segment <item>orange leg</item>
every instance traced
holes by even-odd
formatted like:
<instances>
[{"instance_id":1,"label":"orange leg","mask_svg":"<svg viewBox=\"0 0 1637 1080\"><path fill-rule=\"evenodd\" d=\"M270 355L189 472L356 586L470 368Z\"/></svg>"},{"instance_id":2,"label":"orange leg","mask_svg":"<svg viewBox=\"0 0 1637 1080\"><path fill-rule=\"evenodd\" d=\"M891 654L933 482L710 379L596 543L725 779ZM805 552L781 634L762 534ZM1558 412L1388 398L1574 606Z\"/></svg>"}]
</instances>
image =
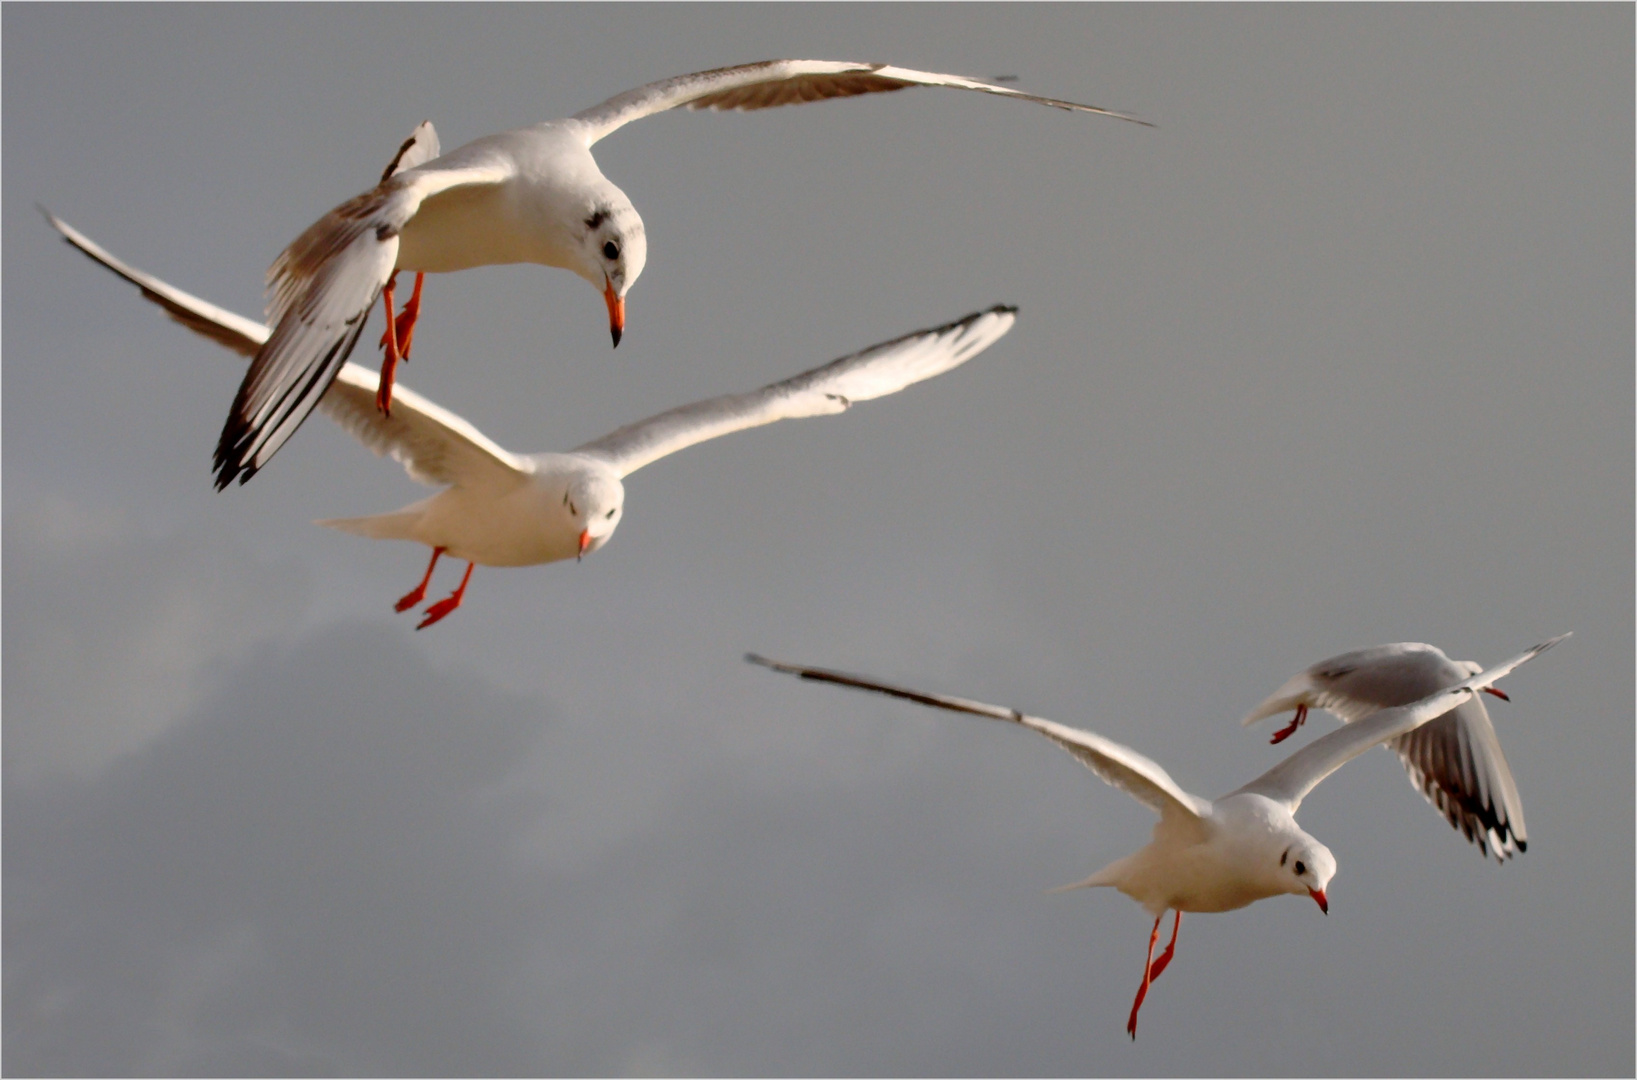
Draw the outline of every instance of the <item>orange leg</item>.
<instances>
[{"instance_id":1,"label":"orange leg","mask_svg":"<svg viewBox=\"0 0 1637 1080\"><path fill-rule=\"evenodd\" d=\"M1165 969L1173 955L1177 934L1180 924L1180 911L1177 912L1171 940L1165 951L1157 962L1152 958L1164 912L1161 915L1157 917L1150 936L1145 964L1144 979L1135 999L1127 1026L1128 1034L1135 1040L1138 1013L1152 982Z\"/></svg>"},{"instance_id":2,"label":"orange leg","mask_svg":"<svg viewBox=\"0 0 1637 1080\"><path fill-rule=\"evenodd\" d=\"M415 628L421 630L439 621L460 606L466 588L476 563L470 563L459 586L450 596L430 606L425 613L423 620Z\"/></svg>"},{"instance_id":3,"label":"orange leg","mask_svg":"<svg viewBox=\"0 0 1637 1080\"><path fill-rule=\"evenodd\" d=\"M408 362L415 326L417 321L424 278L424 272L417 272L411 298L397 315L395 321L397 346L401 362ZM388 334L384 332L378 345L385 350L388 342Z\"/></svg>"},{"instance_id":4,"label":"orange leg","mask_svg":"<svg viewBox=\"0 0 1637 1080\"><path fill-rule=\"evenodd\" d=\"M439 559L446 549L442 547L434 547L431 559L423 578L415 589L398 600L395 606L395 611L401 613L418 604L422 601L436 565Z\"/></svg>"},{"instance_id":5,"label":"orange leg","mask_svg":"<svg viewBox=\"0 0 1637 1080\"><path fill-rule=\"evenodd\" d=\"M1173 958L1180 922L1181 911L1177 909L1174 913L1173 933L1166 948L1160 957L1153 962L1150 973L1150 982L1157 979Z\"/></svg>"},{"instance_id":6,"label":"orange leg","mask_svg":"<svg viewBox=\"0 0 1637 1080\"><path fill-rule=\"evenodd\" d=\"M1284 728L1275 733L1270 740L1271 744L1278 744L1294 734L1304 724L1308 711L1308 706L1304 704L1298 704L1293 720Z\"/></svg>"},{"instance_id":7,"label":"orange leg","mask_svg":"<svg viewBox=\"0 0 1637 1080\"><path fill-rule=\"evenodd\" d=\"M396 366L400 358L395 320L395 298L394 289L396 274L389 278L382 291L385 307L386 330L383 341L385 352L380 373L377 398L377 406L385 415L390 416L391 391L394 382Z\"/></svg>"}]
</instances>

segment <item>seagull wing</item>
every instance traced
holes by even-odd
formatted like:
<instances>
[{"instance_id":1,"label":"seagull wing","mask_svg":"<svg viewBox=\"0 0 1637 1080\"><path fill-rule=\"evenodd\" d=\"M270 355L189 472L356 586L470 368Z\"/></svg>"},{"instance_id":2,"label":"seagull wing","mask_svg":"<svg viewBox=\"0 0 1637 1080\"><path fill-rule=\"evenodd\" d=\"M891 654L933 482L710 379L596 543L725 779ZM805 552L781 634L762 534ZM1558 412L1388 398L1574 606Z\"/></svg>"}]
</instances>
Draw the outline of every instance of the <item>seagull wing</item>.
<instances>
[{"instance_id":1,"label":"seagull wing","mask_svg":"<svg viewBox=\"0 0 1637 1080\"><path fill-rule=\"evenodd\" d=\"M1150 126L1147 122L1106 109L1026 93L1015 89L952 75L932 73L880 64L816 60L771 60L668 78L628 91L572 117L582 125L588 147L632 121L681 106L697 109L752 110L924 86L956 88L1020 99L1071 111L1101 114Z\"/></svg>"},{"instance_id":2,"label":"seagull wing","mask_svg":"<svg viewBox=\"0 0 1637 1080\"><path fill-rule=\"evenodd\" d=\"M464 419L402 386L397 388L391 419L381 415L375 404L376 372L346 362L319 406L376 454L389 454L404 464L411 477L425 483L476 486L505 486L519 481L532 470L528 460L502 449ZM133 284L181 324L245 356L254 356L269 332L265 326L212 304L122 262L64 222L47 214L48 220L75 247Z\"/></svg>"},{"instance_id":3,"label":"seagull wing","mask_svg":"<svg viewBox=\"0 0 1637 1080\"><path fill-rule=\"evenodd\" d=\"M179 290L157 278L126 264L41 206L41 212L70 245L140 289L145 297L159 305L177 322L246 357L253 357L268 337L268 329L259 322L243 317Z\"/></svg>"},{"instance_id":4,"label":"seagull wing","mask_svg":"<svg viewBox=\"0 0 1637 1080\"><path fill-rule=\"evenodd\" d=\"M1345 763L1379 743L1411 733L1424 724L1444 714L1569 635L1564 634L1544 642L1495 667L1408 705L1383 709L1317 739L1232 794L1254 793L1282 803L1294 814L1306 794Z\"/></svg>"},{"instance_id":5,"label":"seagull wing","mask_svg":"<svg viewBox=\"0 0 1637 1080\"><path fill-rule=\"evenodd\" d=\"M1089 732L1021 713L1016 710L955 697L925 693L883 683L868 677L777 662L749 653L748 661L809 680L827 682L897 697L933 707L1014 723L1041 733L1076 757L1104 781L1128 793L1160 815L1163 821L1183 823L1200 830L1212 804L1181 789L1160 765L1127 747Z\"/></svg>"},{"instance_id":6,"label":"seagull wing","mask_svg":"<svg viewBox=\"0 0 1637 1080\"><path fill-rule=\"evenodd\" d=\"M656 460L702 441L780 420L841 413L854 402L885 396L959 366L1003 336L1015 322L1016 308L997 306L939 327L914 332L749 393L723 396L683 406L626 426L574 450L608 464L622 477Z\"/></svg>"},{"instance_id":7,"label":"seagull wing","mask_svg":"<svg viewBox=\"0 0 1637 1080\"><path fill-rule=\"evenodd\" d=\"M1502 861L1527 848L1527 834L1520 798L1515 781L1483 701L1475 696L1438 718L1386 744L1400 758L1414 786L1457 829L1486 853L1491 851Z\"/></svg>"},{"instance_id":8,"label":"seagull wing","mask_svg":"<svg viewBox=\"0 0 1637 1080\"><path fill-rule=\"evenodd\" d=\"M1481 851L1503 860L1527 848L1526 828L1518 789L1481 696L1473 696L1443 715L1385 744L1403 763L1414 787ZM1382 709L1408 704L1460 681L1469 669L1459 666L1434 646L1406 641L1349 652L1321 661L1294 677L1244 718L1246 724L1302 705L1324 709L1351 723Z\"/></svg>"},{"instance_id":9,"label":"seagull wing","mask_svg":"<svg viewBox=\"0 0 1637 1080\"><path fill-rule=\"evenodd\" d=\"M430 121L423 121L401 145L397 153L382 174L381 181L384 182L399 173L419 166L437 158L441 153L440 143L434 127Z\"/></svg>"},{"instance_id":10,"label":"seagull wing","mask_svg":"<svg viewBox=\"0 0 1637 1080\"><path fill-rule=\"evenodd\" d=\"M237 478L242 484L264 465L305 420L356 344L372 305L395 269L400 231L427 198L456 187L499 184L515 174L514 164L503 154L490 153L443 168L425 166L398 174L331 211L302 234L279 256L268 273L270 338L256 356L238 392L219 440L215 456L216 486L220 490Z\"/></svg>"},{"instance_id":11,"label":"seagull wing","mask_svg":"<svg viewBox=\"0 0 1637 1080\"><path fill-rule=\"evenodd\" d=\"M389 456L403 464L410 477L422 483L505 490L521 482L534 470L528 459L503 449L464 418L401 385L395 389L391 417L382 415L376 404L378 373L347 362L320 404L321 409L375 454Z\"/></svg>"}]
</instances>

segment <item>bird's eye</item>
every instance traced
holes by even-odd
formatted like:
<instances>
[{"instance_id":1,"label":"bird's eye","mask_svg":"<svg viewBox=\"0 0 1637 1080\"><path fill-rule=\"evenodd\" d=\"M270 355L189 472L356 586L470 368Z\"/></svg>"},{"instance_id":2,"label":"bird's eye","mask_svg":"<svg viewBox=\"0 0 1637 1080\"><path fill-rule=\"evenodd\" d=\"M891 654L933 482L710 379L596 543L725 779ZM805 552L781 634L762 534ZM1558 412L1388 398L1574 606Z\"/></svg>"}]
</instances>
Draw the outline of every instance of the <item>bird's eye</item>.
<instances>
[{"instance_id":1,"label":"bird's eye","mask_svg":"<svg viewBox=\"0 0 1637 1080\"><path fill-rule=\"evenodd\" d=\"M572 502L569 502L568 505L571 512L571 515L578 516L578 512L577 509Z\"/></svg>"},{"instance_id":2,"label":"bird's eye","mask_svg":"<svg viewBox=\"0 0 1637 1080\"><path fill-rule=\"evenodd\" d=\"M610 519L613 518L618 508L614 508L609 510L605 517Z\"/></svg>"},{"instance_id":3,"label":"bird's eye","mask_svg":"<svg viewBox=\"0 0 1637 1080\"><path fill-rule=\"evenodd\" d=\"M1294 865L1294 871L1298 877L1305 875L1305 866L1302 860L1297 860Z\"/></svg>"},{"instance_id":4,"label":"bird's eye","mask_svg":"<svg viewBox=\"0 0 1637 1080\"><path fill-rule=\"evenodd\" d=\"M1287 864L1289 855L1289 850L1288 848L1281 854L1280 865L1284 866Z\"/></svg>"},{"instance_id":5,"label":"bird's eye","mask_svg":"<svg viewBox=\"0 0 1637 1080\"><path fill-rule=\"evenodd\" d=\"M605 257L610 260L616 260L619 256L619 248L617 244L612 241L604 243L602 250Z\"/></svg>"}]
</instances>

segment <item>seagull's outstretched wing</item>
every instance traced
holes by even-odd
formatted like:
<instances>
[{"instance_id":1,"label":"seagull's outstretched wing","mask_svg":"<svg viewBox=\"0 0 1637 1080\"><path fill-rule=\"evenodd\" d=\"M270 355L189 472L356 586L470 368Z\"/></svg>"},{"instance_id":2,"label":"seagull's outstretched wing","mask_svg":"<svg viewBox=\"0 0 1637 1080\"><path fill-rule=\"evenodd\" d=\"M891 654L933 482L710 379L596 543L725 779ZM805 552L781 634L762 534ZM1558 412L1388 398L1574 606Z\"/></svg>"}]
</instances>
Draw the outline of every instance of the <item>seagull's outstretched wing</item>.
<instances>
[{"instance_id":1,"label":"seagull's outstretched wing","mask_svg":"<svg viewBox=\"0 0 1637 1080\"><path fill-rule=\"evenodd\" d=\"M1210 813L1210 803L1181 789L1159 765L1127 747L1083 730L1024 714L1016 710L955 697L921 692L883 683L866 676L776 662L752 653L746 655L748 661L802 678L876 692L943 709L1011 722L1041 733L1074 755L1106 782L1130 794L1169 822L1197 823Z\"/></svg>"},{"instance_id":2,"label":"seagull's outstretched wing","mask_svg":"<svg viewBox=\"0 0 1637 1080\"><path fill-rule=\"evenodd\" d=\"M1101 114L1149 126L1148 122L1106 109L1026 93L1011 88L951 75L926 72L873 63L789 59L773 60L711 70L670 78L633 89L572 117L582 125L587 147L632 121L684 105L693 109L752 110L924 86L964 89L1029 101L1065 110Z\"/></svg>"},{"instance_id":3,"label":"seagull's outstretched wing","mask_svg":"<svg viewBox=\"0 0 1637 1080\"><path fill-rule=\"evenodd\" d=\"M1448 821L1487 854L1491 852L1502 861L1527 848L1527 832L1517 786L1481 696L1474 695L1441 716L1385 744L1402 762L1413 784ZM1245 717L1245 724L1301 706L1327 710L1348 723L1383 709L1411 703L1461 680L1475 665L1459 665L1434 646L1403 641L1349 652L1322 661L1297 674Z\"/></svg>"},{"instance_id":4,"label":"seagull's outstretched wing","mask_svg":"<svg viewBox=\"0 0 1637 1080\"><path fill-rule=\"evenodd\" d=\"M375 405L376 372L346 362L319 406L370 449L401 461L412 478L431 484L504 485L516 484L532 469L528 461L499 447L463 418L418 395L404 385L397 388L391 419L381 415ZM121 261L64 222L47 214L48 219L74 247L133 284L180 323L244 356L252 356L269 333L265 326L209 303Z\"/></svg>"},{"instance_id":5,"label":"seagull's outstretched wing","mask_svg":"<svg viewBox=\"0 0 1637 1080\"><path fill-rule=\"evenodd\" d=\"M395 389L391 417L383 416L376 405L378 373L347 362L319 407L374 453L388 455L403 464L410 477L425 484L456 484L470 488L507 489L523 481L533 470L528 459L501 448L467 420L401 385Z\"/></svg>"},{"instance_id":6,"label":"seagull's outstretched wing","mask_svg":"<svg viewBox=\"0 0 1637 1080\"><path fill-rule=\"evenodd\" d=\"M218 491L237 479L246 483L300 426L334 378L354 346L375 301L395 269L401 231L426 199L457 187L500 184L514 174L514 165L504 154L484 153L481 147L462 157L457 151L440 167L425 166L393 174L381 184L332 210L298 237L275 261L268 273L268 318L274 332L256 356L238 392L219 439L214 464Z\"/></svg>"},{"instance_id":7,"label":"seagull's outstretched wing","mask_svg":"<svg viewBox=\"0 0 1637 1080\"><path fill-rule=\"evenodd\" d=\"M697 443L737 431L781 420L839 413L855 402L885 396L959 366L1003 336L1015 322L1016 308L997 306L939 327L914 332L749 393L723 396L683 406L623 427L573 451L605 461L622 477L649 463Z\"/></svg>"},{"instance_id":8,"label":"seagull's outstretched wing","mask_svg":"<svg viewBox=\"0 0 1637 1080\"><path fill-rule=\"evenodd\" d=\"M1504 663L1406 706L1384 709L1319 738L1232 794L1259 794L1285 805L1293 814L1307 793L1342 765L1381 742L1406 735L1427 722L1442 715L1569 635L1563 634L1538 645Z\"/></svg>"},{"instance_id":9,"label":"seagull's outstretched wing","mask_svg":"<svg viewBox=\"0 0 1637 1080\"><path fill-rule=\"evenodd\" d=\"M172 318L191 329L246 357L254 356L268 336L269 330L259 322L243 317L179 290L157 278L126 264L44 208L39 207L48 222L73 246L92 259L139 288L145 296L163 308Z\"/></svg>"}]
</instances>

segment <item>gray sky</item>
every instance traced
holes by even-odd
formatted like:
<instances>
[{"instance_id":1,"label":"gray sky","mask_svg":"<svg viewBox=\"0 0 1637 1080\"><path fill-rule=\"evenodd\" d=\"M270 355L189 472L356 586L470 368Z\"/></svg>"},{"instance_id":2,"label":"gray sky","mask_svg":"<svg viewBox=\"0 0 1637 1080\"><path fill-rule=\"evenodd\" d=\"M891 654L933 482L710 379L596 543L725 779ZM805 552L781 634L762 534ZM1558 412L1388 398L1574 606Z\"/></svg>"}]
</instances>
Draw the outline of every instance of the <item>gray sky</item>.
<instances>
[{"instance_id":1,"label":"gray sky","mask_svg":"<svg viewBox=\"0 0 1637 1080\"><path fill-rule=\"evenodd\" d=\"M1633 1062L1633 8L1523 7L65 7L4 8L4 1070L9 1073L1631 1073ZM416 122L433 119L445 145L581 109L653 78L779 55L869 59L980 76L1019 75L1024 89L1138 113L1157 130L952 92L910 92L751 115L673 114L640 122L598 146L599 163L644 214L652 248L616 353L595 291L564 271L506 266L431 278L406 382L520 451L563 449L671 405L781 377L885 338L1001 301L1022 306L1017 330L964 369L836 418L780 425L695 448L632 476L619 534L584 563L475 573L463 610L421 635L389 606L419 578L426 552L314 529L311 519L391 510L425 492L316 416L249 487L213 493L208 458L243 368L58 242L30 207L38 199L122 257L239 312L258 313L263 268L312 219L369 184ZM1417 797L1387 753L1360 758L1307 800L1301 822L1338 856L1330 918L1294 896L1191 919L1132 1045L1123 1033L1149 920L1112 890L1045 895L1147 840L1149 813L1027 733L779 678L740 662L746 648L1017 706L1130 743L1200 795L1221 795L1281 756L1236 718L1306 664L1352 647L1415 639L1488 663L1565 629L1577 637L1508 680L1514 703L1492 709L1528 811L1530 850L1505 868L1486 862Z\"/></svg>"}]
</instances>

